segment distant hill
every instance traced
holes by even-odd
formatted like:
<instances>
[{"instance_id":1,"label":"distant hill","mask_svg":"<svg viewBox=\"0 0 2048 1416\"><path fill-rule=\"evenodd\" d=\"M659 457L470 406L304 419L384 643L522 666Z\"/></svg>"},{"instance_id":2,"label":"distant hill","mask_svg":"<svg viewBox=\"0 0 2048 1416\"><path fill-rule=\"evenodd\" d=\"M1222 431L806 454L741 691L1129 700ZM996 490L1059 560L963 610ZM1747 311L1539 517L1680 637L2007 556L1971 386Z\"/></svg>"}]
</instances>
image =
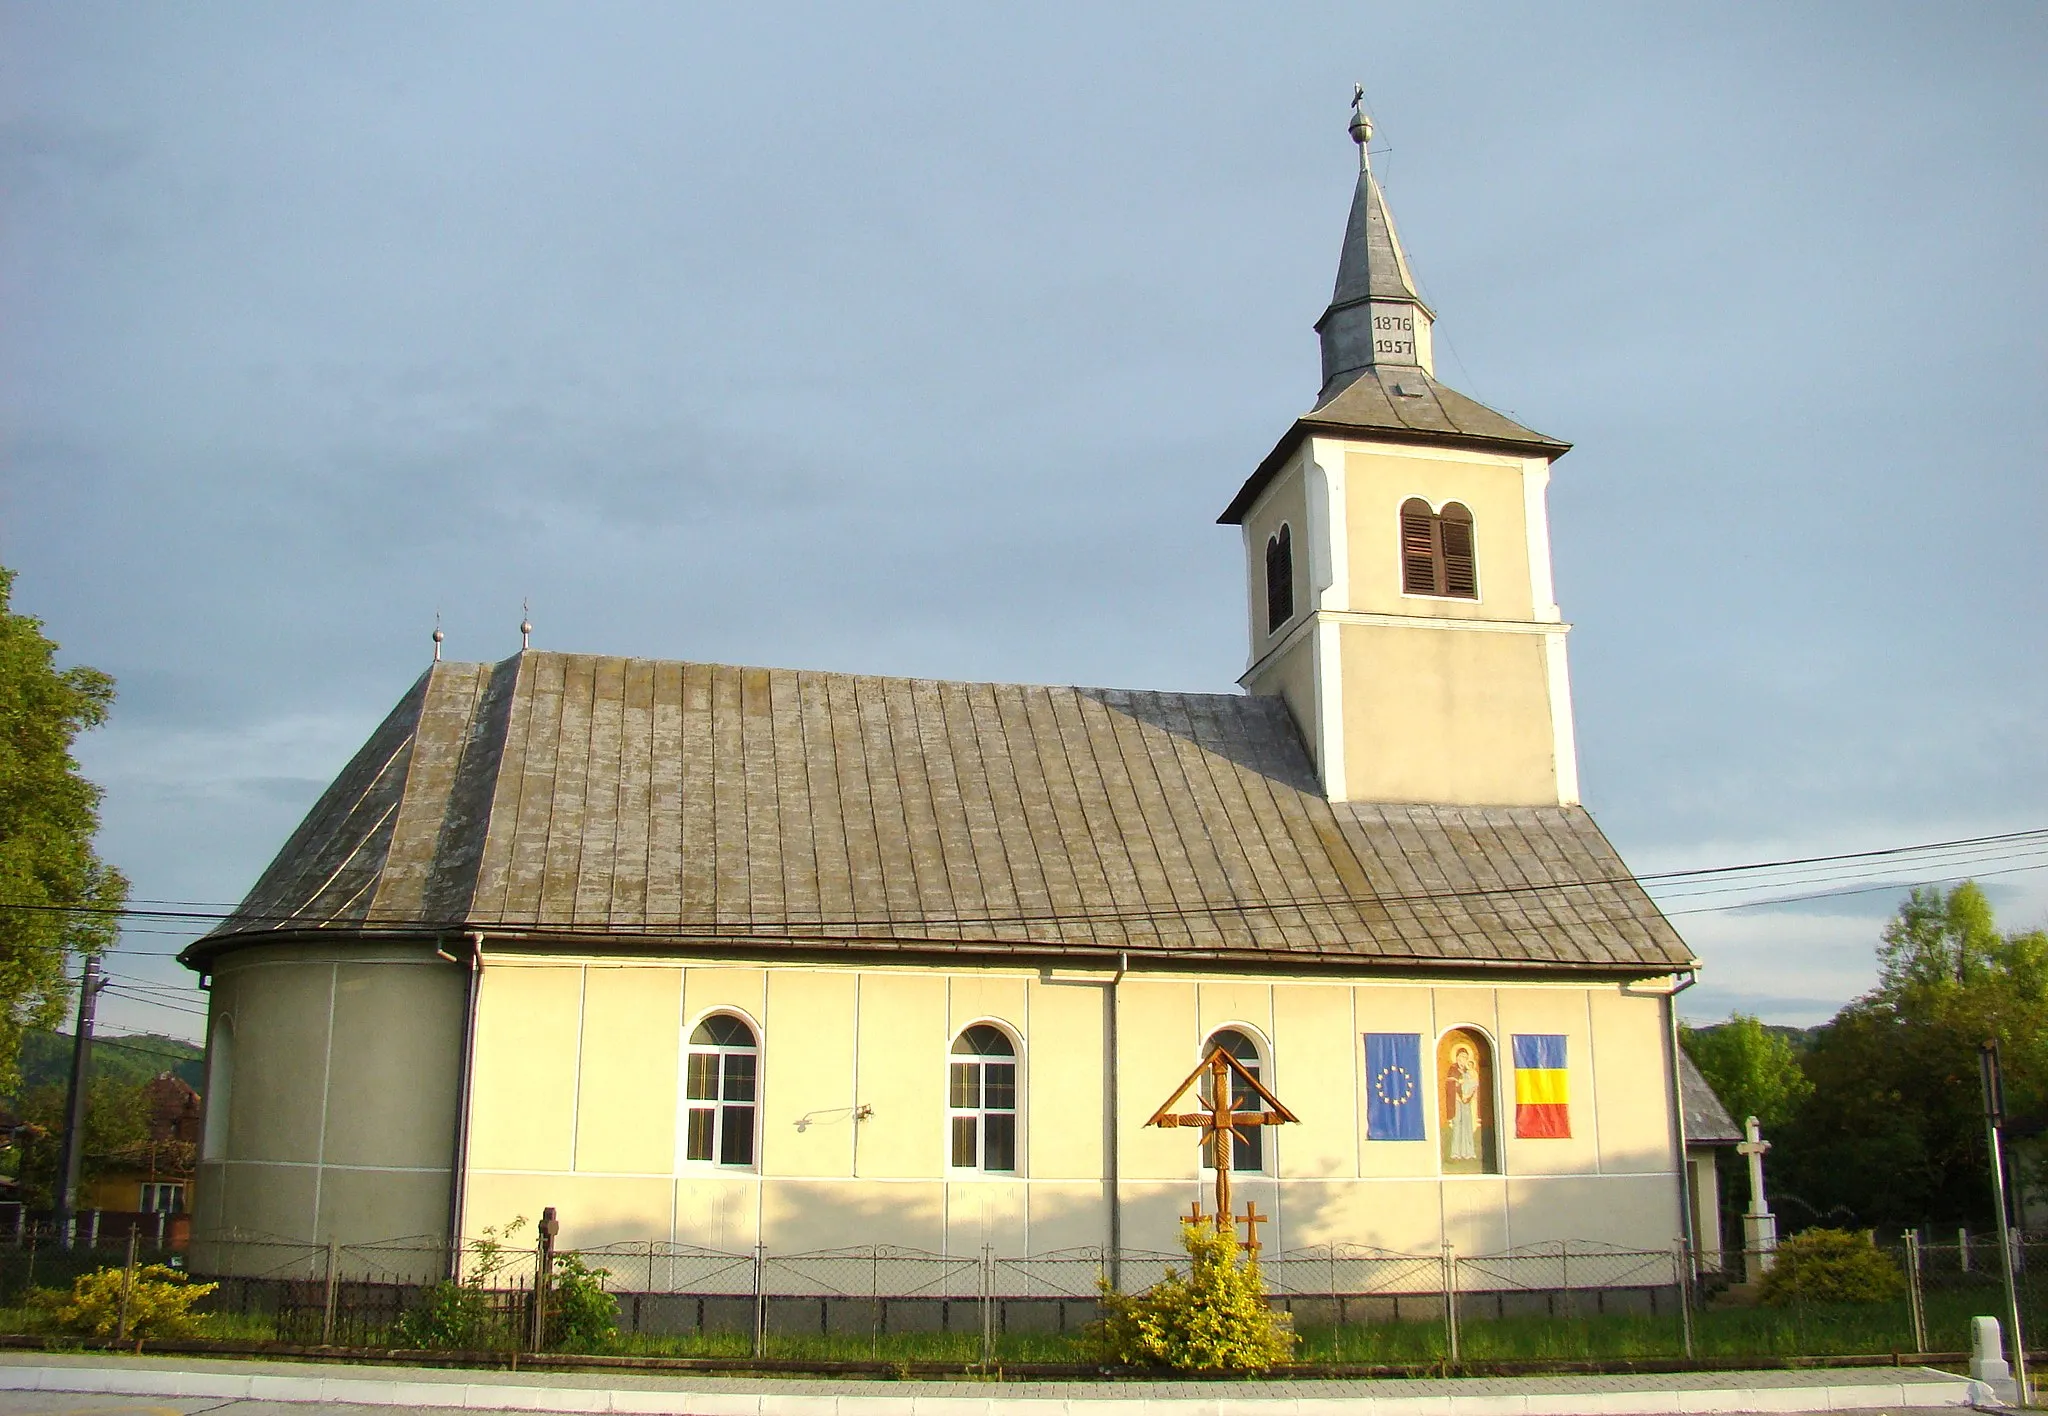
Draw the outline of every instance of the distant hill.
<instances>
[{"instance_id":1,"label":"distant hill","mask_svg":"<svg viewBox=\"0 0 2048 1416\"><path fill-rule=\"evenodd\" d=\"M1824 1025L1803 1028L1787 1025L1762 1024L1766 1033L1780 1037L1789 1043L1795 1052L1805 1052L1818 1039ZM1727 1025L1726 1021L1692 1027L1691 1031L1702 1034L1710 1034Z\"/></svg>"},{"instance_id":2,"label":"distant hill","mask_svg":"<svg viewBox=\"0 0 2048 1416\"><path fill-rule=\"evenodd\" d=\"M204 1085L204 1050L186 1041L159 1035L94 1036L91 1067L93 1074L139 1085L167 1070L203 1093ZM20 1059L23 1093L49 1085L64 1086L68 1080L73 1043L71 1034L30 1030L24 1034Z\"/></svg>"}]
</instances>

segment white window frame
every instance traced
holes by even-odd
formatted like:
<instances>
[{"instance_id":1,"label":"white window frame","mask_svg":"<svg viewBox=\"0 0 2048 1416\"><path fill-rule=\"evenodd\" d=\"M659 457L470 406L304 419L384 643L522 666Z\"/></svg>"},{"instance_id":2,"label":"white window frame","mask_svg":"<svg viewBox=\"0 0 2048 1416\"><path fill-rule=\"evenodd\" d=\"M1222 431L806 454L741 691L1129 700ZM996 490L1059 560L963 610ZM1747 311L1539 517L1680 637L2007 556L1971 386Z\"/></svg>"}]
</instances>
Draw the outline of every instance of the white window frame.
<instances>
[{"instance_id":1,"label":"white window frame","mask_svg":"<svg viewBox=\"0 0 2048 1416\"><path fill-rule=\"evenodd\" d=\"M143 1182L140 1187L140 1208L143 1213L159 1213L176 1214L184 1212L184 1196L185 1186L183 1182ZM158 1202L167 1196L163 1193L168 1191L168 1198L173 1202L167 1206Z\"/></svg>"},{"instance_id":2,"label":"white window frame","mask_svg":"<svg viewBox=\"0 0 2048 1416\"><path fill-rule=\"evenodd\" d=\"M1200 1061L1206 1061L1211 1054L1211 1045L1222 1033L1235 1032L1249 1040L1256 1055L1247 1065L1261 1083L1271 1088L1271 1047L1261 1031L1249 1024L1240 1022L1223 1022L1210 1029L1201 1042ZM1256 1149L1258 1164L1252 1167L1244 1167L1237 1164L1241 1141L1233 1142L1231 1174L1236 1175L1262 1175L1271 1173L1272 1157L1265 1126L1248 1130L1248 1141ZM1201 1149L1201 1168L1205 1173L1214 1174L1212 1147L1206 1144ZM1259 1111L1265 1109L1264 1100L1253 1093L1250 1099ZM1239 1102L1234 1098L1233 1105L1243 1109ZM1202 1104L1208 1105L1206 1094Z\"/></svg>"},{"instance_id":3,"label":"white window frame","mask_svg":"<svg viewBox=\"0 0 2048 1416\"><path fill-rule=\"evenodd\" d=\"M677 1143L679 1169L734 1174L759 1172L762 1140L761 1114L763 1034L756 1021L735 1008L721 1007L708 1010L694 1020L684 1034ZM717 1043L706 1044L693 1041L697 1030L722 1016L744 1027L752 1039L751 1047ZM747 1134L750 1153L745 1160L731 1161L725 1157L729 1135L727 1113L743 1108L751 1112ZM715 1097L692 1097L693 1059L712 1059ZM710 1117L710 1156L691 1156L691 1121L697 1115ZM726 1096L732 1085L733 1061L743 1057L752 1060L751 1084L747 1097Z\"/></svg>"},{"instance_id":4,"label":"white window frame","mask_svg":"<svg viewBox=\"0 0 2048 1416\"><path fill-rule=\"evenodd\" d=\"M1024 1173L1023 1098L1023 1046L1017 1031L997 1019L979 1019L959 1029L949 1043L946 1061L946 1126L944 1141L948 1175L957 1177L1017 1178ZM1006 1063L1011 1069L1010 1106L988 1106L987 1068L1006 1064L999 1054L960 1053L953 1051L969 1033L979 1027L987 1027L1003 1038L1011 1050ZM989 1119L1008 1119L1010 1130L1010 1167L991 1170L986 1164ZM956 1163L956 1142L959 1122L972 1122L974 1139L974 1162L966 1165ZM974 1105L957 1105L956 1068L972 1068L975 1074Z\"/></svg>"}]
</instances>

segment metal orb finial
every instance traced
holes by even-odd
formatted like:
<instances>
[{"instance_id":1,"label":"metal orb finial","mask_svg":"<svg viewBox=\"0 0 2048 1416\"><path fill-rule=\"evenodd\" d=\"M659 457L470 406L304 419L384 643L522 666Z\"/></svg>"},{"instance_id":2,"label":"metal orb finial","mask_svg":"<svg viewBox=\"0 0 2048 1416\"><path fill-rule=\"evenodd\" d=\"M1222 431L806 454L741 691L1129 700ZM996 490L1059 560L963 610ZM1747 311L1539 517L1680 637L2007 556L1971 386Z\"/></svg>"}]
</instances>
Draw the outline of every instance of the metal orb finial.
<instances>
[{"instance_id":1,"label":"metal orb finial","mask_svg":"<svg viewBox=\"0 0 2048 1416\"><path fill-rule=\"evenodd\" d=\"M439 612L437 610L435 624L431 635L433 646L433 661L437 663L441 661L442 647L445 637L441 625Z\"/></svg>"},{"instance_id":2,"label":"metal orb finial","mask_svg":"<svg viewBox=\"0 0 2048 1416\"><path fill-rule=\"evenodd\" d=\"M522 636L522 650L530 649L530 637L533 627L530 621L530 608L528 600L522 599L522 621L519 628Z\"/></svg>"},{"instance_id":3,"label":"metal orb finial","mask_svg":"<svg viewBox=\"0 0 2048 1416\"><path fill-rule=\"evenodd\" d=\"M1349 126L1349 132L1362 151L1372 136L1372 125L1370 117L1366 114L1364 104L1364 92L1362 84L1355 84L1352 102L1352 115Z\"/></svg>"}]
</instances>

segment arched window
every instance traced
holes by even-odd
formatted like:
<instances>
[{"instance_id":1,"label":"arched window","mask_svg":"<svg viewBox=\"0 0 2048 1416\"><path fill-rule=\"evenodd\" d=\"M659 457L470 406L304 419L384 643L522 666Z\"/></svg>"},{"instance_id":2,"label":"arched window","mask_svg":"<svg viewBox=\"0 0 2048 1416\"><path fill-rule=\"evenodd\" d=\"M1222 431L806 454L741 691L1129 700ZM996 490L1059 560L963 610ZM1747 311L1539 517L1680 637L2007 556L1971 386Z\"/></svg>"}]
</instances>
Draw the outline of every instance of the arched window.
<instances>
[{"instance_id":1,"label":"arched window","mask_svg":"<svg viewBox=\"0 0 2048 1416\"><path fill-rule=\"evenodd\" d=\"M1400 529L1403 593L1464 598L1477 598L1475 545L1471 512L1461 504L1452 501L1437 513L1421 498L1410 498L1400 509Z\"/></svg>"},{"instance_id":2,"label":"arched window","mask_svg":"<svg viewBox=\"0 0 2048 1416\"><path fill-rule=\"evenodd\" d=\"M1017 1100L1015 1048L1003 1031L989 1024L977 1024L966 1029L951 1046L949 1093L950 1161L953 1168L1012 1174L1016 1169L1016 1124Z\"/></svg>"},{"instance_id":3,"label":"arched window","mask_svg":"<svg viewBox=\"0 0 2048 1416\"><path fill-rule=\"evenodd\" d=\"M1267 544L1265 556L1268 633L1275 632L1293 616L1293 578L1290 529L1284 523Z\"/></svg>"},{"instance_id":4,"label":"arched window","mask_svg":"<svg viewBox=\"0 0 2048 1416\"><path fill-rule=\"evenodd\" d=\"M1223 1029L1212 1035L1204 1046L1202 1056L1206 1059L1218 1050L1226 1051L1242 1065L1247 1072L1263 1081L1260 1053L1256 1042L1241 1029ZM1248 1127L1237 1132L1234 1139L1231 1168L1233 1172L1262 1172L1264 1168L1263 1143L1264 1127ZM1267 1103L1242 1078L1233 1074L1231 1102L1234 1110L1263 1111ZM1213 1152L1204 1148L1204 1168L1213 1168Z\"/></svg>"},{"instance_id":5,"label":"arched window","mask_svg":"<svg viewBox=\"0 0 2048 1416\"><path fill-rule=\"evenodd\" d=\"M210 1160L226 1159L228 1155L228 1130L234 1067L234 1027L231 1019L223 1015L216 1019L210 1043L207 1070L207 1091L203 1100L201 1157Z\"/></svg>"},{"instance_id":6,"label":"arched window","mask_svg":"<svg viewBox=\"0 0 2048 1416\"><path fill-rule=\"evenodd\" d=\"M690 1035L686 1066L686 1159L726 1166L753 1166L755 1158L758 1045L754 1033L744 1020L719 1012L703 1019Z\"/></svg>"}]
</instances>

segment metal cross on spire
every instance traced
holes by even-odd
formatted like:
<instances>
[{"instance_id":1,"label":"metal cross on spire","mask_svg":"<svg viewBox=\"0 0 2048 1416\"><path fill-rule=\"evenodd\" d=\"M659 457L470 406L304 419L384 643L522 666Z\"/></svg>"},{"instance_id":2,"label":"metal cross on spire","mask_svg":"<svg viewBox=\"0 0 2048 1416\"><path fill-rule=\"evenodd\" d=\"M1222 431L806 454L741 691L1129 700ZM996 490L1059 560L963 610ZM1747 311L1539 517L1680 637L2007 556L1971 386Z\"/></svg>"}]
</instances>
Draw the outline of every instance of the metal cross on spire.
<instances>
[{"instance_id":1,"label":"metal cross on spire","mask_svg":"<svg viewBox=\"0 0 2048 1416\"><path fill-rule=\"evenodd\" d=\"M1365 110L1364 92L1362 84L1354 84L1354 95L1351 103L1352 115L1349 126L1352 137L1359 147L1361 168L1367 167L1367 148L1372 132L1372 122Z\"/></svg>"},{"instance_id":2,"label":"metal cross on spire","mask_svg":"<svg viewBox=\"0 0 2048 1416\"><path fill-rule=\"evenodd\" d=\"M1245 1066L1220 1046L1208 1056L1177 1088L1145 1124L1162 1128L1200 1128L1204 1133L1203 1143L1213 1147L1216 1200L1215 1225L1220 1229L1232 1224L1230 1185L1233 1140L1238 1139L1240 1128L1296 1123L1299 1119ZM1177 1113L1171 1109L1206 1075L1210 1079L1205 1111ZM1240 1080L1265 1104L1265 1109L1240 1111L1235 1108L1235 1082ZM1246 1219L1254 1227L1260 1219L1253 1210ZM1194 1219L1201 1219L1197 1205Z\"/></svg>"}]
</instances>

